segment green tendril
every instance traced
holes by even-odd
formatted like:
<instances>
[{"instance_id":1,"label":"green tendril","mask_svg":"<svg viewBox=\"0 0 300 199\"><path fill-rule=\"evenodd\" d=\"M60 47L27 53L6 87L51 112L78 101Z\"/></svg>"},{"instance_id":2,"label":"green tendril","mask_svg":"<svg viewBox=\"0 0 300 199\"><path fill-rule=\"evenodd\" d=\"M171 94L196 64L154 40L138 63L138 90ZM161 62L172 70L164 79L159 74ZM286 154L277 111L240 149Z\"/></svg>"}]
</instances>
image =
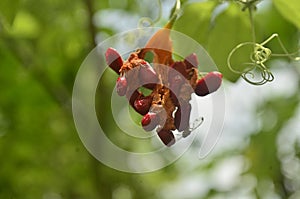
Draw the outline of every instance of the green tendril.
<instances>
[{"instance_id":1,"label":"green tendril","mask_svg":"<svg viewBox=\"0 0 300 199\"><path fill-rule=\"evenodd\" d=\"M157 23L159 22L162 16L162 5L161 0L157 0L159 11L157 18L154 20L149 17L143 17L139 20L138 25L139 28L148 27L152 27Z\"/></svg>"},{"instance_id":2,"label":"green tendril","mask_svg":"<svg viewBox=\"0 0 300 199\"><path fill-rule=\"evenodd\" d=\"M274 77L267 67L263 64L270 58L271 53L270 49L268 49L255 43L251 42L244 42L235 47L230 53L228 57L227 62L229 69L233 72L241 75L242 78L249 83L256 85L261 85L271 81L275 78ZM243 71L238 71L232 67L231 63L231 59L234 53L235 53L241 48L248 45L253 46L254 46L254 50L250 57L251 62L242 64L247 66L245 70ZM259 71L261 75L261 80L255 81L253 80L255 77L254 71Z\"/></svg>"},{"instance_id":3,"label":"green tendril","mask_svg":"<svg viewBox=\"0 0 300 199\"><path fill-rule=\"evenodd\" d=\"M154 20L148 17L144 17L139 20L138 25L139 28L148 27L152 27L157 23L159 22L162 16L162 5L161 0L156 1L158 2L159 12L158 17ZM170 18L169 23L168 23L170 27L171 27L178 17L181 9L181 4L180 0L176 0L174 8L173 8L174 10Z\"/></svg>"},{"instance_id":4,"label":"green tendril","mask_svg":"<svg viewBox=\"0 0 300 199\"><path fill-rule=\"evenodd\" d=\"M265 64L272 56L286 56L290 58L292 60L296 60L296 61L300 60L300 57L294 57L292 56L299 52L290 54L286 49L283 44L278 35L279 34L274 34L270 36L270 37L260 44L252 42L245 42L238 45L230 52L227 60L227 64L230 70L235 73L240 74L243 79L249 83L256 85L262 85L268 82L274 81L274 77L272 73L267 67ZM243 71L238 71L232 67L231 63L231 59L234 53L246 45L250 45L253 46L253 51L250 57L251 62L249 63L244 63L244 65L248 65L249 67ZM265 47L264 45L271 41L271 40L275 38L277 38L279 43L285 54L272 54L272 53L271 49ZM251 79L255 78L254 70L259 72L261 76L261 80L255 81Z\"/></svg>"}]
</instances>

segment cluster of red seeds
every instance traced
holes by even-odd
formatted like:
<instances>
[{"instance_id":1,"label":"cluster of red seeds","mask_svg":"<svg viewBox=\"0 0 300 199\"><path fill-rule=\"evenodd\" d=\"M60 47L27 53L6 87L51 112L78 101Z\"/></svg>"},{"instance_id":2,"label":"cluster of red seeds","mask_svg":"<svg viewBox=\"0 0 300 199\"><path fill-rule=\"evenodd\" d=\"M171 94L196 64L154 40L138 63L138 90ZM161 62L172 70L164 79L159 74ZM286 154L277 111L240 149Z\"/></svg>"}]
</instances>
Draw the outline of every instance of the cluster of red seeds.
<instances>
[{"instance_id":1,"label":"cluster of red seeds","mask_svg":"<svg viewBox=\"0 0 300 199\"><path fill-rule=\"evenodd\" d=\"M157 134L165 145L170 146L175 143L175 139L173 131L177 129L178 131L183 132L183 137L189 136L189 121L191 110L191 105L189 102L191 99L191 94L195 93L199 96L204 96L215 91L220 87L222 80L222 74L218 72L210 72L198 80L198 60L196 54L192 54L186 57L183 61L175 62L170 58L171 62L167 64L170 67L152 67L148 62L144 60L144 54L143 49L132 53L125 62L118 52L112 48L108 48L105 55L107 64L119 75L116 84L117 93L121 96L126 96L130 104L139 114L143 115L141 123L144 130L149 131L156 129ZM152 91L150 95L146 96L138 89L142 86L147 88Z\"/></svg>"}]
</instances>

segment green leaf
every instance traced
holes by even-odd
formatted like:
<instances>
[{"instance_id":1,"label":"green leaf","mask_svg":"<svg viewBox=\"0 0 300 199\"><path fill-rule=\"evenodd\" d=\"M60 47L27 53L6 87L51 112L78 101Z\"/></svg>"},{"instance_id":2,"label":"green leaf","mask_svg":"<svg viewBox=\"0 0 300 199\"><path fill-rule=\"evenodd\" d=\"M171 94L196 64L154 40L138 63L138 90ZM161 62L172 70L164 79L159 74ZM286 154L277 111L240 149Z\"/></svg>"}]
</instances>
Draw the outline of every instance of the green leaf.
<instances>
[{"instance_id":1,"label":"green leaf","mask_svg":"<svg viewBox=\"0 0 300 199\"><path fill-rule=\"evenodd\" d=\"M235 47L241 43L246 42L252 41L251 32L251 28L248 13L241 11L240 7L236 4L230 4L228 8L224 12L217 16L215 21L215 25L212 29L210 33L208 41L209 41L207 48L209 53L212 57L225 78L231 81L236 81L240 75L232 72L228 67L227 63L227 59L230 53ZM242 48L239 48L231 59L231 64L234 69L242 72L245 66L244 64L250 61L250 55L253 46L249 45Z\"/></svg>"},{"instance_id":2,"label":"green leaf","mask_svg":"<svg viewBox=\"0 0 300 199\"><path fill-rule=\"evenodd\" d=\"M13 2L9 0L1 0L0 3L0 17L4 19L4 21L10 25L12 25L14 21L14 19L16 15L19 8L20 2L20 0L14 0Z\"/></svg>"},{"instance_id":3,"label":"green leaf","mask_svg":"<svg viewBox=\"0 0 300 199\"><path fill-rule=\"evenodd\" d=\"M240 7L236 4L230 4L227 9L215 17L214 23L212 23L212 17L213 17L218 4L212 1L190 4L184 8L184 12L181 18L179 18L175 24L174 29L183 33L191 37L201 44L209 53L217 65L218 68L225 78L231 81L235 81L239 78L239 74L234 73L228 69L227 58L230 52L234 47L243 42L251 41L251 32L249 19L247 13L241 11ZM238 52L237 56L232 56L232 66L241 67L243 63L249 62L250 49L246 48L241 48ZM236 68L237 70L241 71L244 69Z\"/></svg>"},{"instance_id":4,"label":"green leaf","mask_svg":"<svg viewBox=\"0 0 300 199\"><path fill-rule=\"evenodd\" d=\"M212 1L207 1L209 2L194 3L186 5L183 10L183 14L175 23L173 29L174 29L187 35L191 37L197 41L202 45L204 46L207 42L207 38L209 35L210 22L212 13L215 8L216 4Z\"/></svg>"},{"instance_id":5,"label":"green leaf","mask_svg":"<svg viewBox=\"0 0 300 199\"><path fill-rule=\"evenodd\" d=\"M299 0L273 0L273 2L276 7L282 16L295 25L299 28L300 28L300 7Z\"/></svg>"}]
</instances>

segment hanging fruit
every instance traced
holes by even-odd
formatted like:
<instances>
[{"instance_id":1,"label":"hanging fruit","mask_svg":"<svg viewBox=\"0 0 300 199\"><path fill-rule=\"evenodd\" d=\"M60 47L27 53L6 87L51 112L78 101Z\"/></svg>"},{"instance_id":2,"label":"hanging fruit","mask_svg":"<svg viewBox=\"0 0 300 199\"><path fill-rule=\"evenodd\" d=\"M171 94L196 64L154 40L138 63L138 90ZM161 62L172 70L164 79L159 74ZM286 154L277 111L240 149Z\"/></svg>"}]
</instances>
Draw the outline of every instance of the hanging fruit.
<instances>
[{"instance_id":1,"label":"hanging fruit","mask_svg":"<svg viewBox=\"0 0 300 199\"><path fill-rule=\"evenodd\" d=\"M110 68L116 72L119 76L116 83L116 89L119 96L126 96L130 104L134 110L143 116L141 124L145 131L150 131L155 130L161 140L166 146L172 146L175 142L175 138L173 131L177 130L183 133L184 137L188 136L190 130L189 123L191 110L192 108L190 102L193 93L199 96L204 96L216 91L221 86L222 78L222 74L218 72L210 72L203 77L199 78L198 73L198 59L195 53L190 54L182 61L174 61L172 57L172 42L170 38L170 30L173 24L169 23L154 34L143 48L131 53L128 59L124 61L118 52L112 48L108 48L105 54L106 61ZM147 52L151 52L154 56L152 66L144 59ZM138 89L142 86L151 90L151 94L146 96Z\"/></svg>"}]
</instances>

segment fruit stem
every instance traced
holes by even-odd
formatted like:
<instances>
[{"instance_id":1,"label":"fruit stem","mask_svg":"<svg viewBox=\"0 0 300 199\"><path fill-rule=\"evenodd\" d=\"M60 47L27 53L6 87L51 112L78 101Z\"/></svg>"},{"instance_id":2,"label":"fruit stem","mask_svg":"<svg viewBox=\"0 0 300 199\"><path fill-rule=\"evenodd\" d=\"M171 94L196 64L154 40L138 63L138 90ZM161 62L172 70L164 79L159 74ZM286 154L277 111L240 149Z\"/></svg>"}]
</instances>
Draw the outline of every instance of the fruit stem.
<instances>
[{"instance_id":1,"label":"fruit stem","mask_svg":"<svg viewBox=\"0 0 300 199\"><path fill-rule=\"evenodd\" d=\"M181 8L181 4L180 0L176 0L175 9L171 17L169 22L164 26L164 28L171 29L179 14L179 12Z\"/></svg>"}]
</instances>

